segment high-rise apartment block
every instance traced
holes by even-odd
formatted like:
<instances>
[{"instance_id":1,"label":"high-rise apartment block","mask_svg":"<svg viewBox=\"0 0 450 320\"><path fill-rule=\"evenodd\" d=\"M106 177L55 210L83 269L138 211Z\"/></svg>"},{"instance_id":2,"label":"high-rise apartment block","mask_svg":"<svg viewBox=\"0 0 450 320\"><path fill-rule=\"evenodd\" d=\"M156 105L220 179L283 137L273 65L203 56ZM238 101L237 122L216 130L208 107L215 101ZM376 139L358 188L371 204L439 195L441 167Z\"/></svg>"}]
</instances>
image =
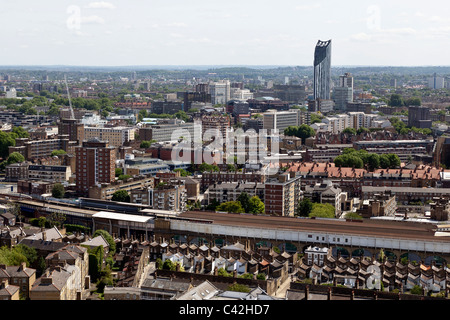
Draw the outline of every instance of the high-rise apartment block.
<instances>
[{"instance_id":1,"label":"high-rise apartment block","mask_svg":"<svg viewBox=\"0 0 450 320\"><path fill-rule=\"evenodd\" d=\"M97 138L101 140L109 142L110 146L119 147L124 145L124 143L129 142L134 140L134 134L136 130L135 128L127 127L84 127L84 139L88 140L93 138Z\"/></svg>"},{"instance_id":2,"label":"high-rise apartment block","mask_svg":"<svg viewBox=\"0 0 450 320\"><path fill-rule=\"evenodd\" d=\"M335 103L335 111L346 111L346 107L348 102L353 102L353 76L349 73L345 73L344 75L340 76L339 85L333 89L333 99Z\"/></svg>"},{"instance_id":3,"label":"high-rise apartment block","mask_svg":"<svg viewBox=\"0 0 450 320\"><path fill-rule=\"evenodd\" d=\"M209 88L211 96L211 102L213 105L218 104L225 104L229 101L231 96L230 85L230 81L228 80L220 80L217 82L212 82L209 84Z\"/></svg>"},{"instance_id":4,"label":"high-rise apartment block","mask_svg":"<svg viewBox=\"0 0 450 320\"><path fill-rule=\"evenodd\" d=\"M267 130L268 132L277 129L279 133L283 133L285 129L291 126L299 126L303 124L307 124L309 118L309 112L299 109L293 109L288 111L282 111L270 110L263 114L264 124L263 128Z\"/></svg>"},{"instance_id":5,"label":"high-rise apartment block","mask_svg":"<svg viewBox=\"0 0 450 320\"><path fill-rule=\"evenodd\" d=\"M314 99L320 99L329 100L331 97L331 40L327 41L321 41L319 40L317 44L315 49L314 60Z\"/></svg>"},{"instance_id":6,"label":"high-rise apartment block","mask_svg":"<svg viewBox=\"0 0 450 320\"><path fill-rule=\"evenodd\" d=\"M64 135L68 135L69 139L69 141L77 141L81 143L84 139L84 124L82 124L79 120L75 119L65 118L61 118L59 123L58 124L58 133Z\"/></svg>"},{"instance_id":7,"label":"high-rise apartment block","mask_svg":"<svg viewBox=\"0 0 450 320\"><path fill-rule=\"evenodd\" d=\"M434 73L433 77L429 78L428 81L428 87L432 89L441 89L445 88L445 81L443 77L438 77L436 73Z\"/></svg>"},{"instance_id":8,"label":"high-rise apartment block","mask_svg":"<svg viewBox=\"0 0 450 320\"><path fill-rule=\"evenodd\" d=\"M292 171L278 175L277 177L266 180L265 185L264 203L265 205L265 213L269 215L284 216L294 216L302 196L300 176L296 176Z\"/></svg>"},{"instance_id":9,"label":"high-rise apartment block","mask_svg":"<svg viewBox=\"0 0 450 320\"><path fill-rule=\"evenodd\" d=\"M220 133L222 137L226 137L227 131L227 130L231 128L231 123L230 119L228 115L216 114L205 114L195 121L201 121L202 129L202 136L204 135L206 131L211 130L215 130L217 129Z\"/></svg>"},{"instance_id":10,"label":"high-rise apartment block","mask_svg":"<svg viewBox=\"0 0 450 320\"><path fill-rule=\"evenodd\" d=\"M431 128L432 122L431 120L429 108L421 106L409 106L408 109L408 125L412 127L421 128Z\"/></svg>"},{"instance_id":11,"label":"high-rise apartment block","mask_svg":"<svg viewBox=\"0 0 450 320\"><path fill-rule=\"evenodd\" d=\"M76 147L76 189L81 194L88 194L90 187L103 183L111 183L115 181L115 170L116 152L114 147L110 146L108 142L95 138L87 141L83 141L82 146Z\"/></svg>"}]
</instances>

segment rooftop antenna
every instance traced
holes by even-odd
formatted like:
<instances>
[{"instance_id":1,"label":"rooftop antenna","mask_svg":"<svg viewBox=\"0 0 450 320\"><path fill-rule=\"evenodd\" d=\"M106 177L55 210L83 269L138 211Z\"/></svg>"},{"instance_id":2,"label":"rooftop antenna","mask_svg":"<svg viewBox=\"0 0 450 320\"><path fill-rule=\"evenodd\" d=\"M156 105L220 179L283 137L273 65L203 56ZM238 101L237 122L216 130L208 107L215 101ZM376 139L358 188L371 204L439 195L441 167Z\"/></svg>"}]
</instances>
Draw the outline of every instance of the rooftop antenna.
<instances>
[{"instance_id":1,"label":"rooftop antenna","mask_svg":"<svg viewBox=\"0 0 450 320\"><path fill-rule=\"evenodd\" d=\"M64 75L64 78L67 92L69 103L70 115L70 119L73 120L75 119L74 113L71 102L70 94L67 82L66 75Z\"/></svg>"}]
</instances>

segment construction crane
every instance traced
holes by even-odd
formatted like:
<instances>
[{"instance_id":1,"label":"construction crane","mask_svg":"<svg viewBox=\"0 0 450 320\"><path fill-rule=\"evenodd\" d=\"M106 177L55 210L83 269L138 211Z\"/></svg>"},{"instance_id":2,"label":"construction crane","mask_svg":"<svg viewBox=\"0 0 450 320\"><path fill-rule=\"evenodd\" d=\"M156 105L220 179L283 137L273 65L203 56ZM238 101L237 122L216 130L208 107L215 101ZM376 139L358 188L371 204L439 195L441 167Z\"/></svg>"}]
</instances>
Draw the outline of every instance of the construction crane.
<instances>
[{"instance_id":1,"label":"construction crane","mask_svg":"<svg viewBox=\"0 0 450 320\"><path fill-rule=\"evenodd\" d=\"M69 103L70 115L70 119L73 120L75 119L74 113L71 102L70 94L67 81L66 76L65 74L64 77L67 92Z\"/></svg>"}]
</instances>

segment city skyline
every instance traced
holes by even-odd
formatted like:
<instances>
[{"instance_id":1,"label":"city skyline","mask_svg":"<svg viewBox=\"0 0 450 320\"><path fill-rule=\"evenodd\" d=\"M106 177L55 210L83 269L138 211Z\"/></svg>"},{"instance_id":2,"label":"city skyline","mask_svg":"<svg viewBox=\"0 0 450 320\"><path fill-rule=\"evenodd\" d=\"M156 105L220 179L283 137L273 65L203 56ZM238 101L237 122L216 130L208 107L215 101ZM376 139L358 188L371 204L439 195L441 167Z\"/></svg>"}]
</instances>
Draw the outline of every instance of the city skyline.
<instances>
[{"instance_id":1,"label":"city skyline","mask_svg":"<svg viewBox=\"0 0 450 320\"><path fill-rule=\"evenodd\" d=\"M333 65L340 66L427 66L448 65L447 58L450 48L447 39L450 34L448 6L444 1L436 1L426 6L417 1L398 1L394 3L382 0L372 4L365 4L352 0L343 5L324 0L310 3L287 0L275 7L267 1L245 2L231 1L220 5L199 0L195 4L176 1L167 4L159 2L139 3L139 11L136 4L117 1L41 2L22 1L20 7L14 3L5 3L0 17L4 23L4 44L0 50L3 65L63 65L86 66L177 65L269 65L310 66L313 62L311 47L320 39L333 39ZM316 20L316 13L320 13L320 20Z\"/></svg>"}]
</instances>

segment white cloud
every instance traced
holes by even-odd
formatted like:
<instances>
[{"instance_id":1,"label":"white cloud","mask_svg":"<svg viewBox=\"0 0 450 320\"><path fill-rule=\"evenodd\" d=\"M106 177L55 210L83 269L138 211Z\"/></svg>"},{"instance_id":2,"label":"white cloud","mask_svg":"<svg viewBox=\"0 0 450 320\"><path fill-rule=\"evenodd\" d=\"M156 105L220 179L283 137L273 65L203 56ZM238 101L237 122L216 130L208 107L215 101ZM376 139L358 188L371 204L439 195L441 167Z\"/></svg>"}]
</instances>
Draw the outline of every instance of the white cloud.
<instances>
[{"instance_id":1,"label":"white cloud","mask_svg":"<svg viewBox=\"0 0 450 320\"><path fill-rule=\"evenodd\" d=\"M359 33L351 36L351 39L358 41L370 41L372 40L372 36L365 33Z\"/></svg>"},{"instance_id":2,"label":"white cloud","mask_svg":"<svg viewBox=\"0 0 450 320\"><path fill-rule=\"evenodd\" d=\"M95 15L91 15L93 16L85 16L80 18L80 22L84 24L104 24L105 22L105 21L102 17Z\"/></svg>"},{"instance_id":3,"label":"white cloud","mask_svg":"<svg viewBox=\"0 0 450 320\"><path fill-rule=\"evenodd\" d=\"M316 9L322 6L319 4L314 4L312 5L300 5L295 7L295 10L299 10L304 11L309 10Z\"/></svg>"},{"instance_id":4,"label":"white cloud","mask_svg":"<svg viewBox=\"0 0 450 320\"><path fill-rule=\"evenodd\" d=\"M196 43L209 43L212 41L208 38L205 37L201 38L190 38L186 40L187 42Z\"/></svg>"},{"instance_id":5,"label":"white cloud","mask_svg":"<svg viewBox=\"0 0 450 320\"><path fill-rule=\"evenodd\" d=\"M171 23L165 24L166 27L187 27L187 24L186 24L182 22L175 22Z\"/></svg>"},{"instance_id":6,"label":"white cloud","mask_svg":"<svg viewBox=\"0 0 450 320\"><path fill-rule=\"evenodd\" d=\"M88 4L85 8L98 9L115 9L116 7L115 5L109 2L106 2L103 1L99 2L92 2Z\"/></svg>"},{"instance_id":7,"label":"white cloud","mask_svg":"<svg viewBox=\"0 0 450 320\"><path fill-rule=\"evenodd\" d=\"M412 35L416 34L416 30L412 28L394 28L390 29L384 29L380 30L380 33L390 34L401 35Z\"/></svg>"}]
</instances>

